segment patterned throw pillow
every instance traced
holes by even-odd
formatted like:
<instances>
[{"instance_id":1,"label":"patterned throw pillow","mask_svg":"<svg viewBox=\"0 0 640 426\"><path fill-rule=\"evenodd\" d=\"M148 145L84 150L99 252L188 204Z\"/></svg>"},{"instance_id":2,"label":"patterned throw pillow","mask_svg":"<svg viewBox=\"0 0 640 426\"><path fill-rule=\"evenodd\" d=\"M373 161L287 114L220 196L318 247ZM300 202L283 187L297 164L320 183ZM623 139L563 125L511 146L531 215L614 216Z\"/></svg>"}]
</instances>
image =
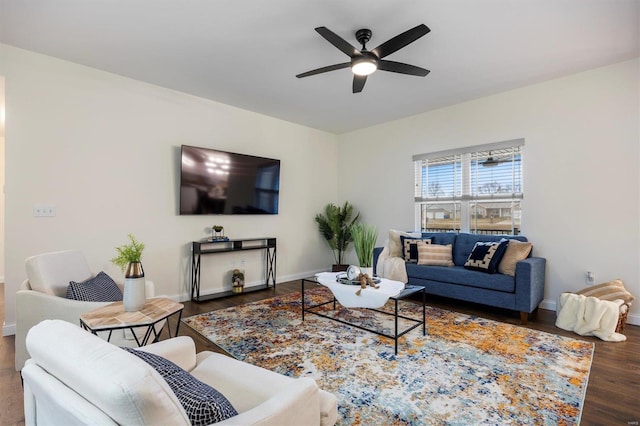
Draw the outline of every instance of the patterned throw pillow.
<instances>
[{"instance_id":1,"label":"patterned throw pillow","mask_svg":"<svg viewBox=\"0 0 640 426\"><path fill-rule=\"evenodd\" d=\"M417 245L418 243L431 244L432 240L429 238L422 239L420 238L401 236L400 238L402 243L403 249L403 257L406 262L417 263L418 259L418 250Z\"/></svg>"},{"instance_id":2,"label":"patterned throw pillow","mask_svg":"<svg viewBox=\"0 0 640 426\"><path fill-rule=\"evenodd\" d=\"M389 242L388 240L389 248L389 257L403 257L403 247L401 241L401 236L419 238L423 235L419 232L414 232L410 233L391 229L389 231Z\"/></svg>"},{"instance_id":3,"label":"patterned throw pillow","mask_svg":"<svg viewBox=\"0 0 640 426\"><path fill-rule=\"evenodd\" d=\"M454 266L452 255L452 245L421 244L418 244L418 265L443 266Z\"/></svg>"},{"instance_id":4,"label":"patterned throw pillow","mask_svg":"<svg viewBox=\"0 0 640 426\"><path fill-rule=\"evenodd\" d=\"M507 275L515 276L515 271L517 262L526 259L531 251L532 247L532 243L528 242L523 242L516 240L509 240L508 244L503 257L498 266L498 272Z\"/></svg>"},{"instance_id":5,"label":"patterned throw pillow","mask_svg":"<svg viewBox=\"0 0 640 426\"><path fill-rule=\"evenodd\" d=\"M616 279L614 280L589 287L577 292L577 294L582 294L588 297L595 297L604 300L612 301L620 299L625 301L625 303L630 304L635 298L632 294L627 291L621 279Z\"/></svg>"},{"instance_id":6,"label":"patterned throw pillow","mask_svg":"<svg viewBox=\"0 0 640 426\"><path fill-rule=\"evenodd\" d=\"M491 274L495 273L507 247L509 241L507 239L503 239L498 242L477 242L464 265L465 268L478 271L485 272Z\"/></svg>"},{"instance_id":7,"label":"patterned throw pillow","mask_svg":"<svg viewBox=\"0 0 640 426\"><path fill-rule=\"evenodd\" d=\"M105 302L122 301L123 297L122 292L113 279L103 272L100 272L94 277L79 283L72 280L67 287L66 298L69 299L82 301Z\"/></svg>"},{"instance_id":8,"label":"patterned throw pillow","mask_svg":"<svg viewBox=\"0 0 640 426\"><path fill-rule=\"evenodd\" d=\"M238 414L236 410L228 400L218 391L212 387L200 381L172 362L160 356L136 349L123 347L122 349L138 357L146 362L158 372L168 384L185 410L193 426L203 426L222 421Z\"/></svg>"}]
</instances>

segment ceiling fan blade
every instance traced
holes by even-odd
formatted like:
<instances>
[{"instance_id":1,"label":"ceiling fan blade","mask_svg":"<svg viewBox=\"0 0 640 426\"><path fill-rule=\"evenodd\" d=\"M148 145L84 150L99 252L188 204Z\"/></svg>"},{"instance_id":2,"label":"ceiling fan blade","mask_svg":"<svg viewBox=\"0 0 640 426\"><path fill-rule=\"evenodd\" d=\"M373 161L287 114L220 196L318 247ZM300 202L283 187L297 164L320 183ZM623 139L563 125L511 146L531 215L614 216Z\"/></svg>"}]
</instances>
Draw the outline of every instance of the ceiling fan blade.
<instances>
[{"instance_id":1,"label":"ceiling fan blade","mask_svg":"<svg viewBox=\"0 0 640 426\"><path fill-rule=\"evenodd\" d=\"M303 73L296 75L297 78L301 78L319 74L340 69L347 68L350 66L350 62L346 62L348 63L342 63L323 67Z\"/></svg>"},{"instance_id":2,"label":"ceiling fan blade","mask_svg":"<svg viewBox=\"0 0 640 426\"><path fill-rule=\"evenodd\" d=\"M380 58L383 58L391 54L404 47L430 32L430 30L425 24L421 24L396 36L385 42L371 51Z\"/></svg>"},{"instance_id":3,"label":"ceiling fan blade","mask_svg":"<svg viewBox=\"0 0 640 426\"><path fill-rule=\"evenodd\" d=\"M353 93L359 93L362 91L367 79L367 76L355 75L354 74L353 85Z\"/></svg>"},{"instance_id":4,"label":"ceiling fan blade","mask_svg":"<svg viewBox=\"0 0 640 426\"><path fill-rule=\"evenodd\" d=\"M325 27L318 27L314 29L323 37L333 45L347 55L351 57L357 54L360 54L360 50L353 46L342 38L327 28Z\"/></svg>"},{"instance_id":5,"label":"ceiling fan blade","mask_svg":"<svg viewBox=\"0 0 640 426\"><path fill-rule=\"evenodd\" d=\"M386 71L423 77L427 75L430 71L426 69L412 65L407 64L393 61L384 60L380 60L378 64L378 69Z\"/></svg>"}]
</instances>

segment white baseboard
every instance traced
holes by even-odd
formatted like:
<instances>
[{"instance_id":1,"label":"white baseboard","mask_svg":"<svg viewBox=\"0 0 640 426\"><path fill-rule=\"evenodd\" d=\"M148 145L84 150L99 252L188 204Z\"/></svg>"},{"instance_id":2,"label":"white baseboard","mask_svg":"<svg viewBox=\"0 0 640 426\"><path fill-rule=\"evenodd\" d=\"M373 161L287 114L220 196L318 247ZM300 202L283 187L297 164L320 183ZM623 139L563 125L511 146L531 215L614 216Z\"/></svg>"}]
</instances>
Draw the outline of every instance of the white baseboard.
<instances>
[{"instance_id":1,"label":"white baseboard","mask_svg":"<svg viewBox=\"0 0 640 426\"><path fill-rule=\"evenodd\" d=\"M14 323L9 324L3 323L2 336L6 336L15 335L16 331L16 324Z\"/></svg>"},{"instance_id":2,"label":"white baseboard","mask_svg":"<svg viewBox=\"0 0 640 426\"><path fill-rule=\"evenodd\" d=\"M556 301L544 299L539 306L540 308L555 311L557 310L557 305ZM640 325L640 314L634 314L630 313L627 318L626 324Z\"/></svg>"}]
</instances>

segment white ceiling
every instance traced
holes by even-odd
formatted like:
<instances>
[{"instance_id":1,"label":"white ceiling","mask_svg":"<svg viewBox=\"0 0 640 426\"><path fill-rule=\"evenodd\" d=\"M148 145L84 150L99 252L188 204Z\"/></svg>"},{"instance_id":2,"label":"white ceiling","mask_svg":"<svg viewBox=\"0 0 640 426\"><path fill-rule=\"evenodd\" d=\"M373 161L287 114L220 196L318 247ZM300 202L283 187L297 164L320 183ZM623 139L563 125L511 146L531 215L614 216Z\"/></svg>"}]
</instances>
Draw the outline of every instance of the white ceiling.
<instances>
[{"instance_id":1,"label":"white ceiling","mask_svg":"<svg viewBox=\"0 0 640 426\"><path fill-rule=\"evenodd\" d=\"M640 56L640 0L262 0L0 0L0 42L8 44L326 131L338 134L554 78ZM432 71L424 78L379 71L370 76L362 93L351 94L351 70L344 69L302 79L295 78L296 74L349 59L314 31L314 27L325 26L359 48L354 33L361 27L374 31L368 49L420 23L426 24L432 32L386 59L414 64Z\"/></svg>"}]
</instances>

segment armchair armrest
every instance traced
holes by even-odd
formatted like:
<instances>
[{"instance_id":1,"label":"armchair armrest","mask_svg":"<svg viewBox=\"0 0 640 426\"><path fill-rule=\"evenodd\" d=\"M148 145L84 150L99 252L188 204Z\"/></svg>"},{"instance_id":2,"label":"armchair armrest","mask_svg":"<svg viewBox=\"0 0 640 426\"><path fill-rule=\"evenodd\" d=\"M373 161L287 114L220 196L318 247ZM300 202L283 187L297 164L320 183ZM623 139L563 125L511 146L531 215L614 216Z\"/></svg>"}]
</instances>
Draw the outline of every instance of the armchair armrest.
<instances>
[{"instance_id":1,"label":"armchair armrest","mask_svg":"<svg viewBox=\"0 0 640 426\"><path fill-rule=\"evenodd\" d=\"M16 292L16 325L15 348L15 367L18 372L21 369L29 356L25 343L27 333L31 327L46 319L60 319L74 324L79 326L79 316L83 313L109 304L111 302L91 302L77 301L51 295L32 290L20 290Z\"/></svg>"},{"instance_id":2,"label":"armchair armrest","mask_svg":"<svg viewBox=\"0 0 640 426\"><path fill-rule=\"evenodd\" d=\"M515 276L516 310L523 312L530 313L541 303L544 298L546 266L546 259L539 257L530 257L517 263Z\"/></svg>"},{"instance_id":3,"label":"armchair armrest","mask_svg":"<svg viewBox=\"0 0 640 426\"><path fill-rule=\"evenodd\" d=\"M136 349L157 355L167 359L187 371L191 371L196 365L196 350L194 341L189 336L180 336L155 343Z\"/></svg>"},{"instance_id":4,"label":"armchair armrest","mask_svg":"<svg viewBox=\"0 0 640 426\"><path fill-rule=\"evenodd\" d=\"M258 406L218 423L225 426L234 425L268 425L281 426L313 425L319 423L320 411L319 390L314 380L309 378L299 378L288 383L286 388L282 389Z\"/></svg>"}]
</instances>

